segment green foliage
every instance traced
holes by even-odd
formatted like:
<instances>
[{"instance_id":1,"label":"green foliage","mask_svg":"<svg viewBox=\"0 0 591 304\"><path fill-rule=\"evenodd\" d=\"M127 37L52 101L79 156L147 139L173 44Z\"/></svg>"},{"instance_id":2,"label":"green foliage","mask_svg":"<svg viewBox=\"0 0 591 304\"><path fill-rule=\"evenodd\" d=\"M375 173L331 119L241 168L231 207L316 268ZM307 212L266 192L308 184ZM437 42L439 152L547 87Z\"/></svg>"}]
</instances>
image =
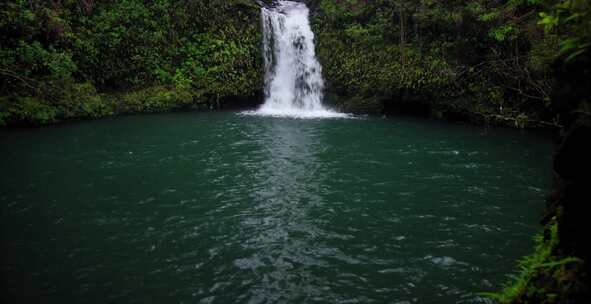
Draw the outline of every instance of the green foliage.
<instances>
[{"instance_id":1,"label":"green foliage","mask_svg":"<svg viewBox=\"0 0 591 304\"><path fill-rule=\"evenodd\" d=\"M217 103L233 96L253 96L262 88L259 8L252 0L172 1L167 0L153 1L128 0L120 1L65 1L51 2L35 0L10 0L0 3L0 95L11 100L11 104L28 102L20 106L11 105L12 114L2 112L2 118L19 118L13 111L29 109L32 104L24 97L36 99L35 104L53 108L55 115L37 121L50 122L59 119L82 117L100 117L118 111L102 101L98 93L107 92L111 94L124 91L141 91L146 88L161 87L175 87L174 92L189 92L181 95L189 102L200 103L213 101ZM131 109L155 111L169 106L159 103L156 99L172 100L177 97L156 94L155 99L144 99L146 105L135 104ZM30 117L29 111L21 116Z\"/></svg>"},{"instance_id":2,"label":"green foliage","mask_svg":"<svg viewBox=\"0 0 591 304\"><path fill-rule=\"evenodd\" d=\"M137 91L129 92L108 97L110 100L117 113L149 113L169 111L171 110L183 108L193 104L193 97L190 91L172 89L157 86Z\"/></svg>"},{"instance_id":3,"label":"green foliage","mask_svg":"<svg viewBox=\"0 0 591 304\"><path fill-rule=\"evenodd\" d=\"M516 28L513 26L509 24L505 24L501 26L491 29L490 34L493 38L500 42L502 42L506 40L512 40L516 38Z\"/></svg>"},{"instance_id":4,"label":"green foliage","mask_svg":"<svg viewBox=\"0 0 591 304\"><path fill-rule=\"evenodd\" d=\"M560 42L560 54L566 58L565 61L571 61L589 51L591 47L591 2L584 0L560 0L555 3L549 8L547 12L539 12L540 17L539 24L543 26L546 32L558 32L562 33L562 38Z\"/></svg>"},{"instance_id":5,"label":"green foliage","mask_svg":"<svg viewBox=\"0 0 591 304\"><path fill-rule=\"evenodd\" d=\"M552 66L559 52L559 45L564 35L556 32L546 32L538 24L538 13L553 5L541 0L481 1L455 2L433 0L411 1L350 1L322 0L319 4L319 13L313 24L317 39L317 51L327 79L329 94L344 97L339 105L338 98L331 99L337 107L350 108L349 96L380 100L385 103L382 109L429 99L428 105L437 113L455 112L486 122L493 122L514 126L560 126L551 94L556 82ZM569 48L575 41L571 41L562 48Z\"/></svg>"},{"instance_id":6,"label":"green foliage","mask_svg":"<svg viewBox=\"0 0 591 304\"><path fill-rule=\"evenodd\" d=\"M560 255L558 251L560 242L558 231L558 225L554 219L546 227L544 236L540 235L536 237L537 246L533 254L525 257L519 262L520 274L514 281L508 283L503 291L499 293L485 293L484 295L494 299L503 304L508 303L576 303L578 295L585 290L583 260L575 257Z\"/></svg>"},{"instance_id":7,"label":"green foliage","mask_svg":"<svg viewBox=\"0 0 591 304\"><path fill-rule=\"evenodd\" d=\"M196 99L192 91L172 88L163 86L156 86L134 91L118 93L98 94L92 84L88 82L80 84L75 84L63 93L58 103L48 104L43 100L31 97L20 97L16 96L0 98L0 125L23 123L35 125L42 125L70 119L88 118L90 119L119 114L148 113L161 112L196 107L208 108L209 104L203 99Z\"/></svg>"},{"instance_id":8,"label":"green foliage","mask_svg":"<svg viewBox=\"0 0 591 304\"><path fill-rule=\"evenodd\" d=\"M355 101L365 110L379 111L418 100L440 113L457 112L514 125L558 124L551 92L556 82L551 66L558 57L570 61L586 58L591 41L589 3L584 0L512 0L508 1L378 0L307 0L311 7L318 54L327 80L328 95L344 97L329 100L339 108L355 108ZM155 87L190 93L187 101L195 105L204 104L218 105L231 96L254 96L262 87L259 8L253 0L169 1L67 1L11 0L0 3L0 95L17 103L28 97L55 110L54 119L103 116L118 112L119 108L103 101L105 93L136 92ZM168 107L150 99L140 99L149 104L144 107L134 101L128 110L164 109ZM2 113L2 117L18 117Z\"/></svg>"},{"instance_id":9,"label":"green foliage","mask_svg":"<svg viewBox=\"0 0 591 304\"><path fill-rule=\"evenodd\" d=\"M83 117L92 118L96 118L108 115L114 113L107 104L105 104L96 91L95 87L90 82L73 84L62 91L58 99L59 101L52 104L57 108L59 120Z\"/></svg>"},{"instance_id":10,"label":"green foliage","mask_svg":"<svg viewBox=\"0 0 591 304\"><path fill-rule=\"evenodd\" d=\"M0 100L0 126L12 123L21 122L37 125L51 123L57 121L57 110L53 107L46 104L41 100L31 97L2 97Z\"/></svg>"}]
</instances>

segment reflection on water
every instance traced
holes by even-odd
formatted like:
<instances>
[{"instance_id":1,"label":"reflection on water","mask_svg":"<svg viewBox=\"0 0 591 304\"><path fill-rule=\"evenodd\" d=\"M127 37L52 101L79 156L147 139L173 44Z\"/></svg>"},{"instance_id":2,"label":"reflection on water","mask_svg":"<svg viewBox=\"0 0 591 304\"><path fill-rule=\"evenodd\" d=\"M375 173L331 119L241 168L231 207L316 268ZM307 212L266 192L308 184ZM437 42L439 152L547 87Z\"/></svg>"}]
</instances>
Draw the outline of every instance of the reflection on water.
<instances>
[{"instance_id":1,"label":"reflection on water","mask_svg":"<svg viewBox=\"0 0 591 304\"><path fill-rule=\"evenodd\" d=\"M312 272L311 268L329 266L321 259L324 246L318 236L324 234L315 223L315 219L309 215L310 210L319 208L322 203L320 194L323 178L318 169L320 164L315 156L315 146L321 145L316 130L299 125L298 121L268 120L258 134L262 161L243 163L247 170L253 170L253 191L249 194L251 207L241 212L242 232L246 237L242 245L246 252L253 252L250 256L234 261L235 265L241 269L253 271L255 281L248 295L250 300L271 302L301 300L302 295L318 297L322 295L321 284Z\"/></svg>"},{"instance_id":2,"label":"reflection on water","mask_svg":"<svg viewBox=\"0 0 591 304\"><path fill-rule=\"evenodd\" d=\"M0 166L11 174L0 174L0 198L3 259L1 267L4 292L0 302L96 303L283 303L288 302L353 303L482 303L477 292L497 290L515 268L517 258L530 252L545 191L548 186L551 143L542 138L508 130L491 129L485 136L478 128L419 120L385 119L300 120L217 113L179 114L129 117L28 131L0 131Z\"/></svg>"}]
</instances>

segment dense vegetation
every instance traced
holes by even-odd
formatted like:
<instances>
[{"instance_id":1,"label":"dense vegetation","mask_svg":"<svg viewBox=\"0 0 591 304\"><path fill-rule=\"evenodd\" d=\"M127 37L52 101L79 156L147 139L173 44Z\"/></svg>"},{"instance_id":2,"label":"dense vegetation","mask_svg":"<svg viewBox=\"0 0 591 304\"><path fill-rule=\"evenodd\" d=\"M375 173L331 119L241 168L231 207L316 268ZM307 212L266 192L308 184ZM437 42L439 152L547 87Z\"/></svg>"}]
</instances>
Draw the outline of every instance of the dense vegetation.
<instances>
[{"instance_id":1,"label":"dense vegetation","mask_svg":"<svg viewBox=\"0 0 591 304\"><path fill-rule=\"evenodd\" d=\"M575 106L570 103L565 110L563 96L557 96L555 91L560 77L555 70L557 64L588 62L589 35L590 27L589 4L585 1L548 1L534 0L488 1L450 1L434 0L412 1L343 1L323 0L311 2L317 9L318 16L315 20L319 55L330 84L330 92L342 98L331 98L335 104L347 110L362 111L385 111L405 109L428 111L437 116L446 115L481 121L497 121L504 124L525 125L561 125Z\"/></svg>"},{"instance_id":2,"label":"dense vegetation","mask_svg":"<svg viewBox=\"0 0 591 304\"><path fill-rule=\"evenodd\" d=\"M519 126L560 126L569 120L573 111L589 114L588 100L565 101L557 92L562 75L556 70L568 65L579 67L574 73L586 76L589 56L589 4L582 0L551 0L471 1L427 0L418 1L308 0L317 37L317 50L329 85L328 102L345 111L376 113L398 111L411 111L483 122L497 122ZM119 113L150 112L190 107L219 107L233 99L257 101L261 89L260 29L259 4L272 5L272 1L237 0L187 1L119 1L67 0L61 1L13 0L0 3L0 123L47 123L70 118L97 117Z\"/></svg>"},{"instance_id":3,"label":"dense vegetation","mask_svg":"<svg viewBox=\"0 0 591 304\"><path fill-rule=\"evenodd\" d=\"M577 244L584 244L584 235L576 230L589 225L579 214L587 214L580 196L587 185L581 175L572 173L573 168L589 168L588 155L573 147L584 146L589 137L588 129L575 128L589 123L591 112L591 3L586 0L375 0L307 0L312 12L318 53L327 83L327 102L345 111L376 113L411 111L442 117L466 119L481 123L497 123L515 126L550 126L575 129L566 153L570 162L557 162L557 194L549 199L546 229L536 253L526 260L520 281L498 297L504 302L527 303L557 302L574 303L588 295L588 287L583 282L589 266L583 263L590 254ZM73 0L11 0L0 2L0 124L42 124L75 118L92 118L123 113L151 112L185 108L218 108L235 99L258 101L262 86L259 2L251 0L152 1L132 0L115 1Z\"/></svg>"},{"instance_id":4,"label":"dense vegetation","mask_svg":"<svg viewBox=\"0 0 591 304\"><path fill-rule=\"evenodd\" d=\"M259 8L250 1L113 1L73 0L59 1L16 0L0 3L0 123L29 123L42 124L70 118L97 117L118 113L151 112L183 107L215 107L223 99L239 96L253 96L261 86L259 44L260 39L259 20Z\"/></svg>"}]
</instances>

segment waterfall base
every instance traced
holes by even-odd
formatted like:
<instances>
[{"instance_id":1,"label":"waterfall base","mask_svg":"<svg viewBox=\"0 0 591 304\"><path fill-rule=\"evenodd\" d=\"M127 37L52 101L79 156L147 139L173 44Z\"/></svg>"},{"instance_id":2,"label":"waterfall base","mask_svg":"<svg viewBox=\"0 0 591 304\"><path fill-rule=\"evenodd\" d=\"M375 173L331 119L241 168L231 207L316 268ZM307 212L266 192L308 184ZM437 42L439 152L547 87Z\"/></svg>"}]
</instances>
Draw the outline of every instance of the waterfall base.
<instances>
[{"instance_id":1,"label":"waterfall base","mask_svg":"<svg viewBox=\"0 0 591 304\"><path fill-rule=\"evenodd\" d=\"M291 109L271 109L262 107L261 109L254 111L246 111L241 114L248 115L259 116L282 117L289 117L303 119L333 118L351 118L353 115L333 111L329 110L315 110L311 111L307 110Z\"/></svg>"},{"instance_id":2,"label":"waterfall base","mask_svg":"<svg viewBox=\"0 0 591 304\"><path fill-rule=\"evenodd\" d=\"M265 67L265 104L253 114L261 115L287 117L310 118L344 117L348 116L331 110L322 105L324 82L322 76L322 68L315 55L314 36L309 23L309 10L305 4L291 1L278 1L278 5L271 8L262 8L263 52Z\"/></svg>"}]
</instances>

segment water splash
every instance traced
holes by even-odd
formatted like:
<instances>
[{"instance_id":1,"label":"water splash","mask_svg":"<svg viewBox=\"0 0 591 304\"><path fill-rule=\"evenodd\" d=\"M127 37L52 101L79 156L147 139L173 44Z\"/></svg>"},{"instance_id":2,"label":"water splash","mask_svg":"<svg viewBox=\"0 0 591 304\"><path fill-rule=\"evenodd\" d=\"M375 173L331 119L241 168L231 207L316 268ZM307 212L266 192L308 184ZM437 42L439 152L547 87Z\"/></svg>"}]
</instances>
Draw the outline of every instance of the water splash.
<instances>
[{"instance_id":1,"label":"water splash","mask_svg":"<svg viewBox=\"0 0 591 304\"><path fill-rule=\"evenodd\" d=\"M309 10L305 4L291 1L279 1L276 6L269 8L262 8L263 48L263 53L265 65L265 104L254 114L277 116L286 116L304 118L345 117L348 115L329 110L322 105L324 84L321 65L316 58L314 46L314 36L309 23Z\"/></svg>"}]
</instances>

